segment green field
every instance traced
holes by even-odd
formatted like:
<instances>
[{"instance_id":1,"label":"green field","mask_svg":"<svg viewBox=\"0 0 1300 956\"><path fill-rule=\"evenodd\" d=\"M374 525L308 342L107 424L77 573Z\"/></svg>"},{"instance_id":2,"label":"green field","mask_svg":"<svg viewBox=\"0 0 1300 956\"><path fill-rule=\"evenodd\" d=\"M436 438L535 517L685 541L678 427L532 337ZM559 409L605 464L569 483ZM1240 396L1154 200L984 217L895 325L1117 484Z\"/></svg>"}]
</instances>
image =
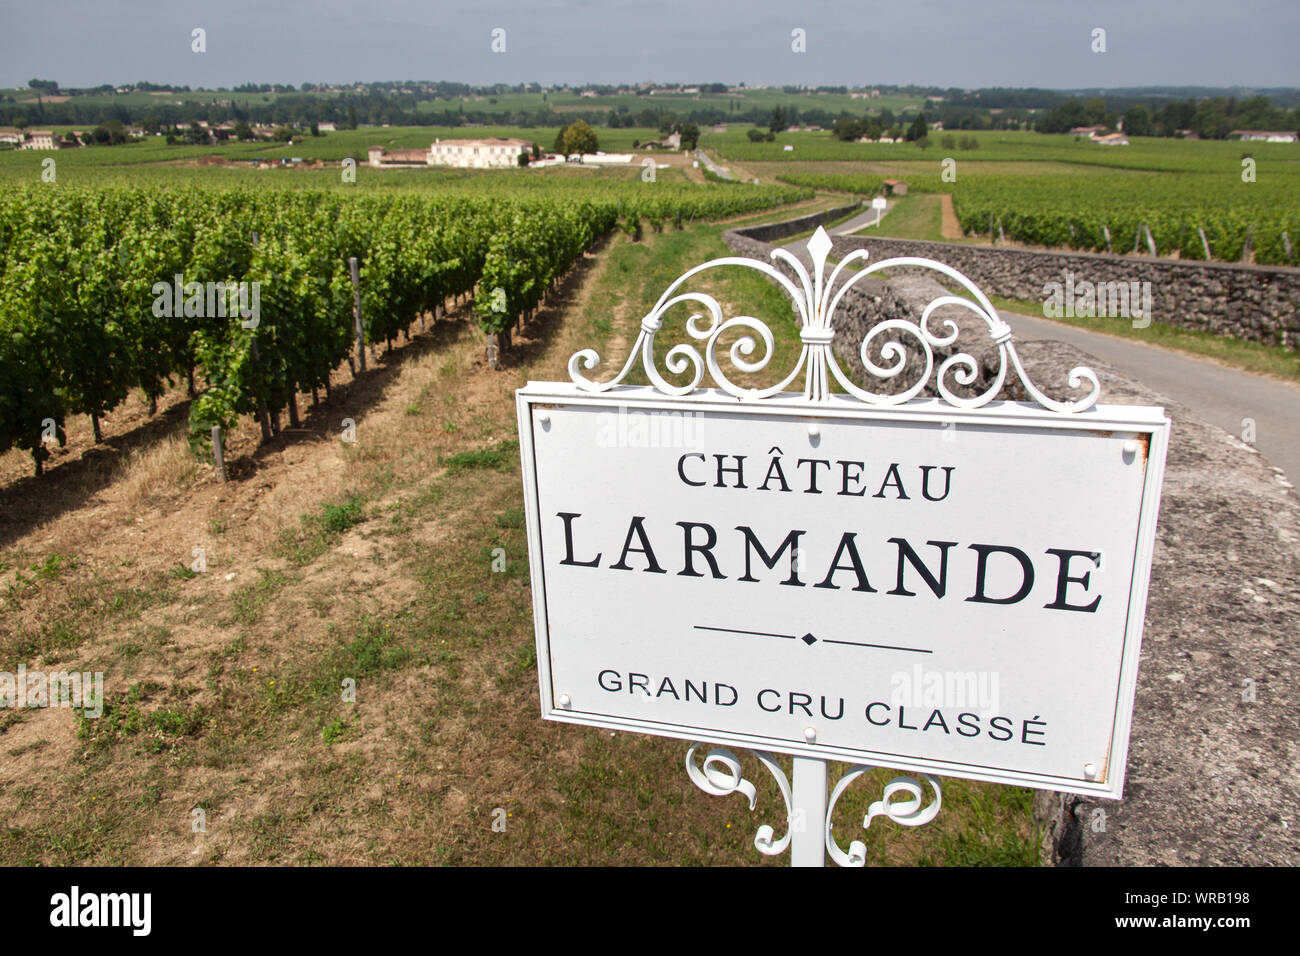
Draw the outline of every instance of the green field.
<instances>
[{"instance_id":1,"label":"green field","mask_svg":"<svg viewBox=\"0 0 1300 956\"><path fill-rule=\"evenodd\" d=\"M740 162L758 178L853 194L875 194L885 176L908 181L911 194L894 216L881 227L883 235L902 227L914 238L917 193L950 193L965 236L988 238L999 236L1030 246L1119 253L1148 250L1145 230L1149 229L1158 255L1204 260L1206 245L1215 261L1239 261L1248 255L1257 264L1294 265L1300 261L1300 144L1258 143L1135 138L1128 147L1105 147L1077 137L1026 132L931 133L927 149L910 142L897 144L841 142L824 133L794 132L778 134L773 143L750 143L743 127L701 137L703 144L722 159ZM963 150L944 144L944 136L975 138L976 148ZM927 226L921 234L938 239ZM926 216L938 209L927 203Z\"/></svg>"},{"instance_id":2,"label":"green field","mask_svg":"<svg viewBox=\"0 0 1300 956\"><path fill-rule=\"evenodd\" d=\"M777 134L773 143L749 142L747 124L731 124L725 132L702 132L701 146L725 163L737 166L737 177L861 195L876 194L884 177L907 180L912 194L950 192L961 227L967 237L1003 237L1031 246L1131 253L1136 240L1144 251L1149 227L1157 253L1203 260L1207 245L1213 260L1295 265L1300 233L1295 197L1300 195L1300 145L1137 138L1127 147L1104 147L1080 137L1009 131L930 133L929 145L840 142L828 132L792 131ZM536 142L545 150L553 145L557 129L537 126L371 127L304 137L290 144L261 141L204 146L167 145L160 137L118 146L101 146L50 153L8 150L0 152L0 182L40 182L44 159L55 158L59 183L282 185L328 188L343 184L336 164L350 156L358 161L357 187L438 187L483 182L531 188L596 189L608 179L637 179L640 168L573 168L482 173L440 169L371 170L365 163L368 147L419 148L438 138L509 136ZM661 134L653 128L599 129L600 147L622 153ZM679 167L659 171L661 182L682 184L686 178ZM511 100L542 94L503 94L492 107L518 108ZM284 169L277 163L296 158L312 168ZM1253 162L1253 182L1242 182L1244 160ZM906 221L901 214L881 228L884 233ZM278 164L274 171L251 168L258 161ZM593 102L571 93L571 107ZM753 91L749 96L784 96L777 91ZM690 98L640 96L638 101ZM959 148L970 138L975 148ZM834 99L825 93L808 99Z\"/></svg>"},{"instance_id":3,"label":"green field","mask_svg":"<svg viewBox=\"0 0 1300 956\"><path fill-rule=\"evenodd\" d=\"M1261 166L1300 168L1300 144L1151 138L1134 137L1129 146L1104 147L1081 137L1025 131L930 131L924 150L915 143L841 142L827 132L789 131L776 134L774 142L751 143L747 138L748 125L736 125L721 133L703 132L699 144L724 158L748 162L930 162L937 173L940 159L950 156L962 163L981 164L990 162L1079 164L1088 167L1165 172L1206 172L1234 166L1239 171L1242 154L1252 154ZM963 137L973 137L979 146L969 150L943 146L943 136L951 136L959 142Z\"/></svg>"},{"instance_id":4,"label":"green field","mask_svg":"<svg viewBox=\"0 0 1300 956\"><path fill-rule=\"evenodd\" d=\"M558 130L544 127L365 127L355 130L334 131L317 137L307 135L288 144L262 141L199 145L168 145L162 137L149 137L142 141L115 146L97 146L53 152L14 150L0 151L0 179L40 181L41 159L55 157L61 175L88 174L93 181L110 170L153 164L191 164L205 157L219 157L234 163L271 162L298 157L309 163L314 160L336 163L349 156L365 164L369 147L400 148L427 148L436 138L449 139L511 137L537 142L543 151L551 151ZM614 130L598 129L601 150L608 152L630 152L635 141L646 141L659 137L658 130L628 128ZM64 133L75 128L54 126L53 130Z\"/></svg>"}]
</instances>

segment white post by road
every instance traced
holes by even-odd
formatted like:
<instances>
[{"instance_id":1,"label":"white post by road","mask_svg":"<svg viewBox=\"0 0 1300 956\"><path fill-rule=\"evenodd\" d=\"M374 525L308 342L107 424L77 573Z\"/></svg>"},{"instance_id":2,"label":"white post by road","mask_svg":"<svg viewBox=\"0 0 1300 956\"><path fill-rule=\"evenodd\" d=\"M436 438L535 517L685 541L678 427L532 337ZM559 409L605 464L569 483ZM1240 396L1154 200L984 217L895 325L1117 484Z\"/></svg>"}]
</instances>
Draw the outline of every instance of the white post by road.
<instances>
[{"instance_id":1,"label":"white post by road","mask_svg":"<svg viewBox=\"0 0 1300 956\"><path fill-rule=\"evenodd\" d=\"M824 823L827 812L827 761L820 758L793 756L791 865L803 867L823 867L825 863Z\"/></svg>"}]
</instances>

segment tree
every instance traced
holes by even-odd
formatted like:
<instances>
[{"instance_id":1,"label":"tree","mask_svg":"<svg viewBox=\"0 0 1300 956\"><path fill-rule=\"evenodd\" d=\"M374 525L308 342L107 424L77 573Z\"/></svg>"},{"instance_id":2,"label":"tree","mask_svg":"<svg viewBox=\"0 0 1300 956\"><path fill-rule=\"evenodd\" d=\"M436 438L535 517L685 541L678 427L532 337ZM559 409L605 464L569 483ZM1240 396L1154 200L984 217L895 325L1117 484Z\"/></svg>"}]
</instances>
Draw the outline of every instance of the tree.
<instances>
[{"instance_id":1,"label":"tree","mask_svg":"<svg viewBox=\"0 0 1300 956\"><path fill-rule=\"evenodd\" d=\"M556 151L561 153L567 160L570 155L575 154L579 155L595 153L598 149L598 138L591 126L582 120L578 120L573 123L561 129L556 139Z\"/></svg>"},{"instance_id":2,"label":"tree","mask_svg":"<svg viewBox=\"0 0 1300 956\"><path fill-rule=\"evenodd\" d=\"M905 135L905 139L909 141L916 141L926 137L928 130L928 126L924 114L920 113L916 118L908 129Z\"/></svg>"},{"instance_id":3,"label":"tree","mask_svg":"<svg viewBox=\"0 0 1300 956\"><path fill-rule=\"evenodd\" d=\"M91 133L91 138L97 143L103 145L117 145L126 142L128 138L123 125L120 120L110 119L94 129Z\"/></svg>"},{"instance_id":4,"label":"tree","mask_svg":"<svg viewBox=\"0 0 1300 956\"><path fill-rule=\"evenodd\" d=\"M1148 136L1152 134L1152 121L1150 112L1142 104L1136 104L1125 113L1122 120L1125 133L1130 136Z\"/></svg>"},{"instance_id":5,"label":"tree","mask_svg":"<svg viewBox=\"0 0 1300 956\"><path fill-rule=\"evenodd\" d=\"M680 124L677 129L681 136L681 147L685 150L694 150L697 146L700 133L698 125L692 122L689 122L684 124Z\"/></svg>"},{"instance_id":6,"label":"tree","mask_svg":"<svg viewBox=\"0 0 1300 956\"><path fill-rule=\"evenodd\" d=\"M846 115L838 118L833 125L832 132L835 138L842 141L855 141L865 134L865 121Z\"/></svg>"},{"instance_id":7,"label":"tree","mask_svg":"<svg viewBox=\"0 0 1300 956\"><path fill-rule=\"evenodd\" d=\"M1228 115L1228 105L1221 96L1202 101L1198 107L1193 125L1199 136L1204 139L1225 139L1232 128Z\"/></svg>"},{"instance_id":8,"label":"tree","mask_svg":"<svg viewBox=\"0 0 1300 956\"><path fill-rule=\"evenodd\" d=\"M1095 125L1091 119L1091 115L1082 102L1075 100L1070 100L1058 107L1054 108L1039 118L1035 126L1039 132L1050 133L1058 133L1067 132L1073 128L1090 125Z\"/></svg>"},{"instance_id":9,"label":"tree","mask_svg":"<svg viewBox=\"0 0 1300 956\"><path fill-rule=\"evenodd\" d=\"M778 106L773 109L769 123L769 128L772 133L778 133L783 131L788 128L789 122L785 108Z\"/></svg>"}]
</instances>

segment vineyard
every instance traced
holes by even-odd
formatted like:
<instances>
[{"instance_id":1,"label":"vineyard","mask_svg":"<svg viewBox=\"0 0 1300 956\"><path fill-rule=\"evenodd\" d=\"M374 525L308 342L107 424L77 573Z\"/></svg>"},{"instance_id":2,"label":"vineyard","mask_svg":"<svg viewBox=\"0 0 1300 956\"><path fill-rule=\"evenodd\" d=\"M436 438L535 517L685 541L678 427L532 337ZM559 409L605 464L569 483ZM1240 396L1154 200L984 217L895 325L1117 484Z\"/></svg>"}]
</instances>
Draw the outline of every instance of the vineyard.
<instances>
[{"instance_id":1,"label":"vineyard","mask_svg":"<svg viewBox=\"0 0 1300 956\"><path fill-rule=\"evenodd\" d=\"M942 146L940 132L931 136L927 150L912 143L841 142L823 132L793 131L778 134L774 142L749 142L743 128L709 134L701 141L723 158L749 162L756 173L766 173L783 182L832 191L874 196L886 175L906 180L912 193L948 192L966 236L1010 240L1033 246L1113 253L1150 252L1201 261L1239 262L1246 258L1260 265L1300 265L1300 147L1287 143L1173 140L1134 138L1130 147L1102 147L1084 137L1023 132L974 132L979 149L967 151Z\"/></svg>"},{"instance_id":2,"label":"vineyard","mask_svg":"<svg viewBox=\"0 0 1300 956\"><path fill-rule=\"evenodd\" d=\"M994 235L1000 226L1006 238L1032 245L1104 252L1148 251L1147 229L1157 255L1179 254L1183 258L1197 260L1240 261L1249 240L1256 264L1295 265L1300 237L1300 209L1296 208L1294 182L1241 182L1238 177L1187 174L1178 176L1103 177L1083 176L1070 178L1042 176L972 178L953 190L953 203L964 233Z\"/></svg>"},{"instance_id":3,"label":"vineyard","mask_svg":"<svg viewBox=\"0 0 1300 956\"><path fill-rule=\"evenodd\" d=\"M30 451L40 473L48 441L64 442L67 415L89 415L95 426L135 388L153 402L177 381L187 381L193 397L189 421L195 443L246 414L258 416L264 439L278 433L281 413L298 424L297 396L329 389L330 372L351 361L356 341L351 257L357 260L364 342L389 342L455 296L475 296L474 310L485 333L504 333L593 242L620 224L635 236L644 217L655 228L753 211L804 198L810 191L793 187L656 186L652 192L633 183L575 184L576 189L497 189L487 196L480 179L437 192L349 193L344 191L217 189L213 190L25 187L0 195L0 453L16 447Z\"/></svg>"},{"instance_id":4,"label":"vineyard","mask_svg":"<svg viewBox=\"0 0 1300 956\"><path fill-rule=\"evenodd\" d=\"M879 176L844 173L784 173L779 176L781 181L794 185L835 192L842 192L872 196L880 194L883 186L884 178Z\"/></svg>"},{"instance_id":5,"label":"vineyard","mask_svg":"<svg viewBox=\"0 0 1300 956\"><path fill-rule=\"evenodd\" d=\"M1033 246L1110 253L1147 252L1196 260L1241 262L1248 248L1254 263L1264 265L1295 265L1300 262L1300 210L1293 201L1300 184L1294 177L1242 182L1238 175L1201 173L1157 174L1116 172L1061 175L990 173L967 167L954 183L944 182L938 169L898 171L913 193L950 193L963 231L968 237L1003 238ZM883 177L870 173L785 172L776 174L782 182L819 189L863 195L879 195Z\"/></svg>"},{"instance_id":6,"label":"vineyard","mask_svg":"<svg viewBox=\"0 0 1300 956\"><path fill-rule=\"evenodd\" d=\"M792 130L776 134L773 142L750 142L745 127L735 126L722 133L703 133L700 144L723 159L737 162L807 163L817 162L920 163L937 172L943 157L953 157L963 166L994 162L1022 164L1065 164L1107 170L1189 173L1240 170L1240 158L1247 152L1259 160L1261 169L1272 164L1277 171L1300 164L1300 152L1293 144L1281 143L1134 138L1128 147L1106 147L1072 135L1008 131L952 131L953 137L972 137L979 145L971 151L942 145L943 131L931 131L925 149L912 142L899 143L840 141L827 132Z\"/></svg>"}]
</instances>

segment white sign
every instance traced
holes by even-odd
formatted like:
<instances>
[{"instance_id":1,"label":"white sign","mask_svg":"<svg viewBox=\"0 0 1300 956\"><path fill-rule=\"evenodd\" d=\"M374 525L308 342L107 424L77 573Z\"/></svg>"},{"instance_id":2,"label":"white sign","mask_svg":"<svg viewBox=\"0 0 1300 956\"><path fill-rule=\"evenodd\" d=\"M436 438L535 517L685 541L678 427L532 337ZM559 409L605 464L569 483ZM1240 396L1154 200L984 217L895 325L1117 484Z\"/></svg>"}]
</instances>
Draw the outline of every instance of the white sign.
<instances>
[{"instance_id":1,"label":"white sign","mask_svg":"<svg viewBox=\"0 0 1300 956\"><path fill-rule=\"evenodd\" d=\"M872 207L876 212L876 217L873 225L879 226L883 212L887 209L887 200L883 197L875 197L872 201Z\"/></svg>"},{"instance_id":2,"label":"white sign","mask_svg":"<svg viewBox=\"0 0 1300 956\"><path fill-rule=\"evenodd\" d=\"M1015 402L968 409L919 398L893 408L872 408L838 395L811 405L794 393L749 403L710 389L672 399L649 387L623 387L602 394L570 384L532 383L517 393L543 715L548 719L938 774L1117 798L1121 796L1159 494L1170 425L1161 408L1097 406L1070 416Z\"/></svg>"}]
</instances>

